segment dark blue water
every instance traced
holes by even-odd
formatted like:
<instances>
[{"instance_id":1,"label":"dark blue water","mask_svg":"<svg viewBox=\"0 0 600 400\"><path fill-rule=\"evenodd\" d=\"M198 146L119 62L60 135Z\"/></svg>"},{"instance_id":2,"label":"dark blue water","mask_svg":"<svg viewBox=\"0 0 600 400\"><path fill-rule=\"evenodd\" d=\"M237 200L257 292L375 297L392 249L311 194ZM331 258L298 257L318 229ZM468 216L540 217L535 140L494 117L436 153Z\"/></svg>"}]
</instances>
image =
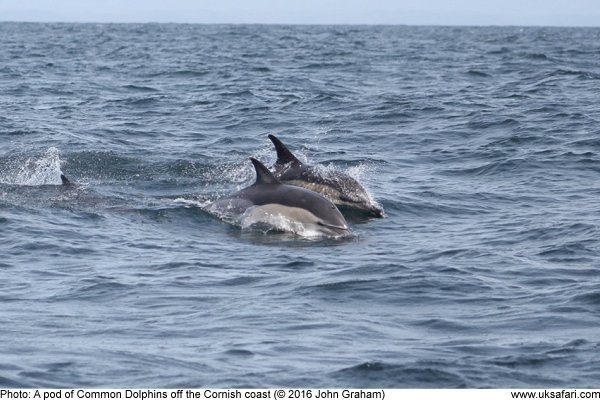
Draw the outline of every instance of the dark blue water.
<instances>
[{"instance_id":1,"label":"dark blue water","mask_svg":"<svg viewBox=\"0 0 600 400\"><path fill-rule=\"evenodd\" d=\"M183 386L442 387L598 387L600 383L600 29L288 26L115 25L1 23L0 36L0 386L179 387ZM353 236L342 239L308 239L289 234L239 229L205 212L200 206L252 183L251 155L271 164L276 158L266 134L275 133L304 160L348 172L359 179L386 211L386 219L349 218ZM61 170L78 186L67 191L59 186Z\"/></svg>"}]
</instances>

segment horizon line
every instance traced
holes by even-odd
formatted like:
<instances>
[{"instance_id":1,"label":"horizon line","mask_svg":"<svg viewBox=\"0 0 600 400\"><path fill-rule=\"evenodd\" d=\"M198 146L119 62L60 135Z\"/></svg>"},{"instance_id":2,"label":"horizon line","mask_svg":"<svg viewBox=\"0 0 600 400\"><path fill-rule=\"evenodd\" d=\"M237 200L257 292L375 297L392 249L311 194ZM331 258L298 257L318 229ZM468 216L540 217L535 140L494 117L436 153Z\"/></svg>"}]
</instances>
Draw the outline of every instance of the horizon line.
<instances>
[{"instance_id":1,"label":"horizon line","mask_svg":"<svg viewBox=\"0 0 600 400\"><path fill-rule=\"evenodd\" d=\"M0 19L0 23L17 23L40 24L118 24L127 25L125 24L151 25L251 25L284 26L369 26L392 27L396 26L415 27L449 27L482 28L502 27L511 28L563 28L600 29L600 25L556 25L534 24L530 25L508 24L455 24L451 23L447 24L395 23L343 23L335 22L331 23L323 22L316 22L312 23L304 22L289 23L283 22L194 22L168 21L86 21L78 21L56 20L43 21L37 20L4 20Z\"/></svg>"}]
</instances>

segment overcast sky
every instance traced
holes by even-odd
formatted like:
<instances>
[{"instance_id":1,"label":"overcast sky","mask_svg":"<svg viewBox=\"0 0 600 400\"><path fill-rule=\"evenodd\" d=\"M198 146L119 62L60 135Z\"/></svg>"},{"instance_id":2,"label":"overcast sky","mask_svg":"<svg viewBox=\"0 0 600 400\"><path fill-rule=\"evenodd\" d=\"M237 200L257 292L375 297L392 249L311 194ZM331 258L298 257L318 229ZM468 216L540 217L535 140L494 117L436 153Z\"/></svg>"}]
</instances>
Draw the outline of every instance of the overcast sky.
<instances>
[{"instance_id":1,"label":"overcast sky","mask_svg":"<svg viewBox=\"0 0 600 400\"><path fill-rule=\"evenodd\" d=\"M398 24L421 25L539 25L562 26L600 26L600 0L0 0L0 21L118 22L178 22L201 23L269 23L292 24Z\"/></svg>"}]
</instances>

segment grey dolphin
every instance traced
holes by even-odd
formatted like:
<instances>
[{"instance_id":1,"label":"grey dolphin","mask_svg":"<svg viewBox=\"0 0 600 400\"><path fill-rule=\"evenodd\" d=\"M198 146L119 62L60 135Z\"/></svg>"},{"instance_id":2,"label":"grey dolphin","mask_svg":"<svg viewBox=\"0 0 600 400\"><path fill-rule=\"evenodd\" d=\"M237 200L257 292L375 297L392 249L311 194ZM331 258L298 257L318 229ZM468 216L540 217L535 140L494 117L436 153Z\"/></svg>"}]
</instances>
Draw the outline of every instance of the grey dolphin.
<instances>
[{"instance_id":1,"label":"grey dolphin","mask_svg":"<svg viewBox=\"0 0 600 400\"><path fill-rule=\"evenodd\" d=\"M303 187L323 195L337 205L351 209L359 210L375 217L384 217L383 209L374 204L367 192L358 181L347 174L339 171L327 173L313 166L305 164L298 160L280 140L273 135L269 134L269 138L274 144L277 154L277 160L273 166L275 176L283 183Z\"/></svg>"},{"instance_id":2,"label":"grey dolphin","mask_svg":"<svg viewBox=\"0 0 600 400\"><path fill-rule=\"evenodd\" d=\"M295 223L300 223L305 227L309 226L321 232L337 235L347 233L348 229L347 222L334 204L323 196L306 189L281 183L264 165L254 158L250 158L256 170L256 180L254 184L231 195L217 201L209 206L209 211L216 212L223 216L237 216L250 214L260 220L260 216L281 216Z\"/></svg>"}]
</instances>

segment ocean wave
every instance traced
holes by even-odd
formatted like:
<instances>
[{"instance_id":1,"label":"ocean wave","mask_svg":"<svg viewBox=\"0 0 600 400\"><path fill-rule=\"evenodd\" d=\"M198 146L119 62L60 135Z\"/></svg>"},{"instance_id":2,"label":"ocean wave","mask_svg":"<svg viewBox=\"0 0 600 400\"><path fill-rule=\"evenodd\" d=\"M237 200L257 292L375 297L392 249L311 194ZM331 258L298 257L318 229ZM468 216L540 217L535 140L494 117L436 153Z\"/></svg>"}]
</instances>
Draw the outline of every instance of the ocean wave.
<instances>
[{"instance_id":1,"label":"ocean wave","mask_svg":"<svg viewBox=\"0 0 600 400\"><path fill-rule=\"evenodd\" d=\"M421 366L417 363L413 363L405 365L380 362L364 362L351 367L342 369L331 374L334 378L343 382L351 387L378 387L385 386L399 388L433 388L437 387L454 388L464 388L468 386L466 381L461 375L449 371L448 367L439 366L433 367Z\"/></svg>"}]
</instances>

